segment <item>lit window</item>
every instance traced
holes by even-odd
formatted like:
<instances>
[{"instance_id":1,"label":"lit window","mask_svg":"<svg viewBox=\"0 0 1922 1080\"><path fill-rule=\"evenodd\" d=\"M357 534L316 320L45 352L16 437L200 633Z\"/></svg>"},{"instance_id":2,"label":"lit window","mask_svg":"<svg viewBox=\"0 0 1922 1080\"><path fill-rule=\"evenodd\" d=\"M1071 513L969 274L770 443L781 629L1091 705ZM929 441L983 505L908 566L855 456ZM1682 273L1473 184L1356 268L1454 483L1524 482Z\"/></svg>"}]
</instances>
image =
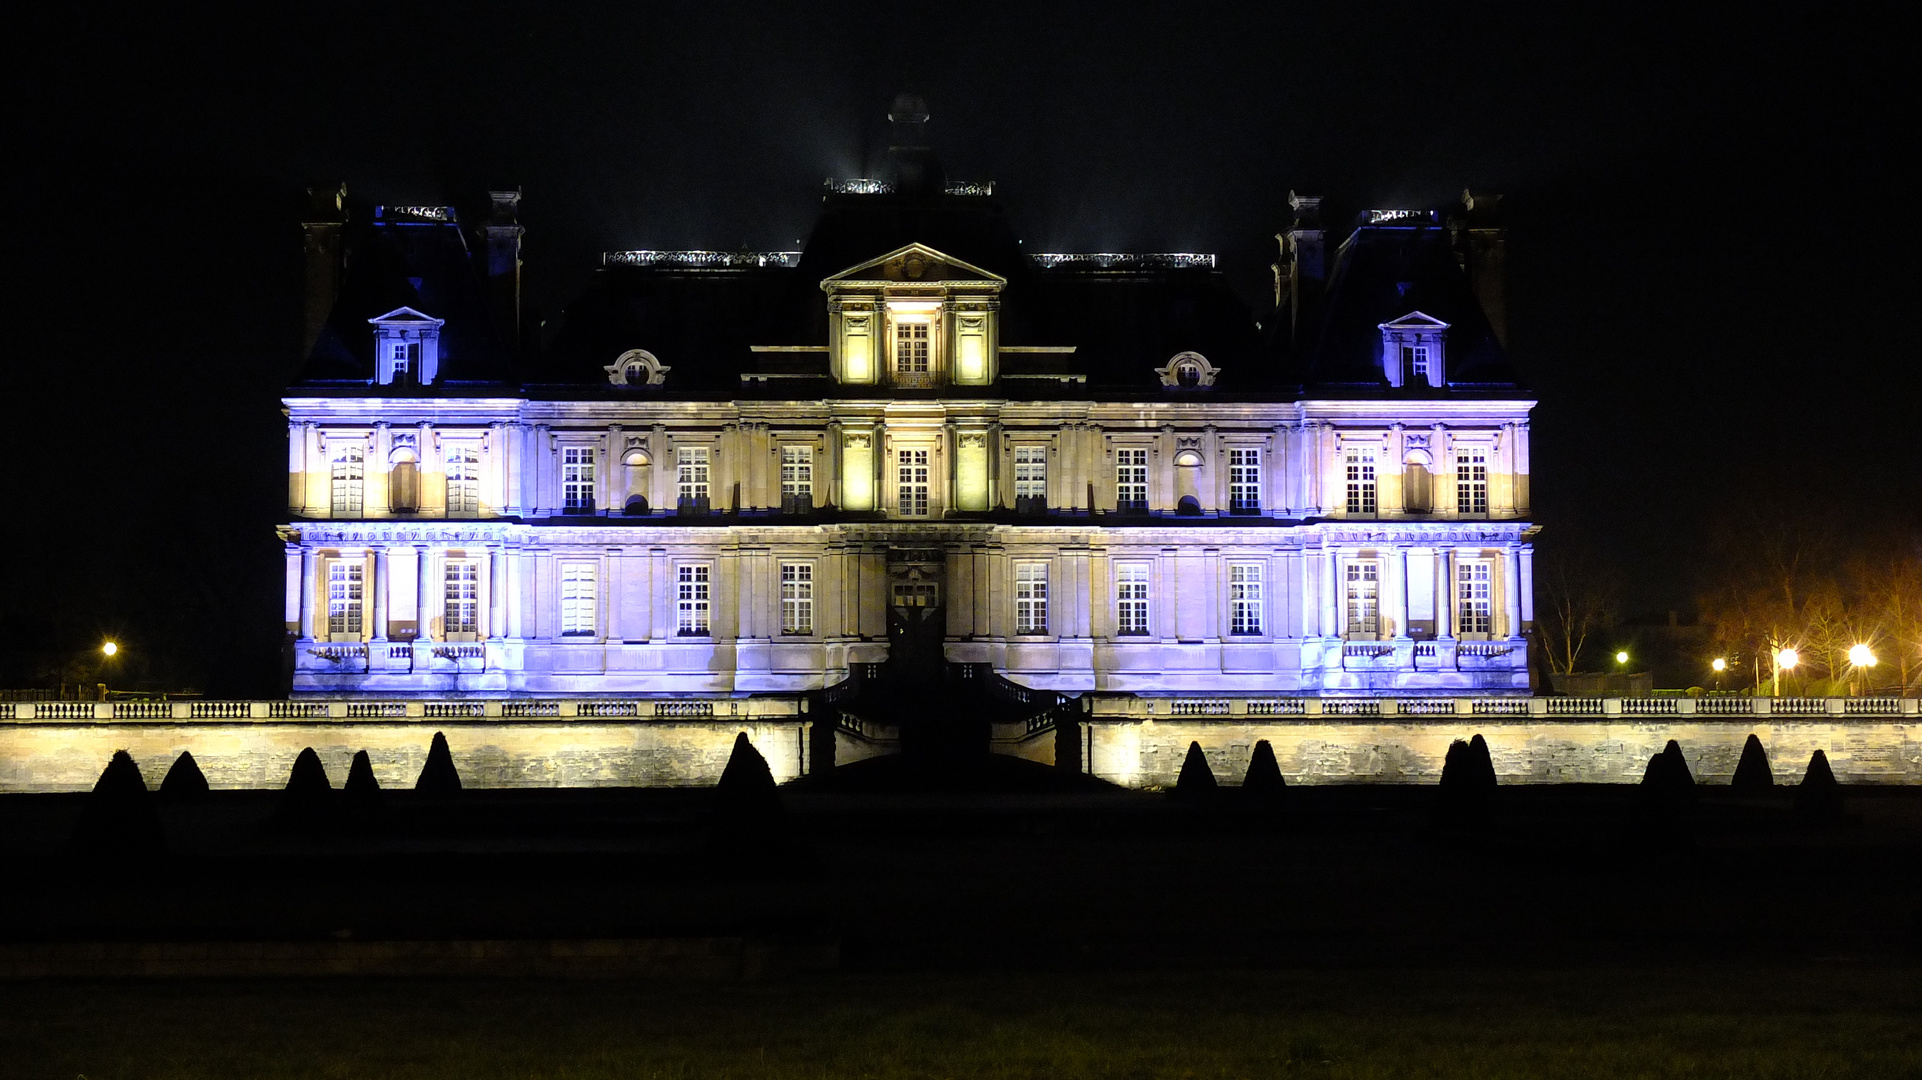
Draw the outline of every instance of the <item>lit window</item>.
<instances>
[{"instance_id":1,"label":"lit window","mask_svg":"<svg viewBox=\"0 0 1922 1080\"><path fill-rule=\"evenodd\" d=\"M335 560L328 564L328 631L330 637L359 637L362 631L363 565L358 561Z\"/></svg>"},{"instance_id":2,"label":"lit window","mask_svg":"<svg viewBox=\"0 0 1922 1080\"><path fill-rule=\"evenodd\" d=\"M444 628L447 635L475 635L478 631L478 565L475 560L450 560L445 564L444 581Z\"/></svg>"},{"instance_id":3,"label":"lit window","mask_svg":"<svg viewBox=\"0 0 1922 1080\"><path fill-rule=\"evenodd\" d=\"M710 631L710 567L704 564L679 566L678 570L677 593L677 634L681 636L707 636Z\"/></svg>"},{"instance_id":4,"label":"lit window","mask_svg":"<svg viewBox=\"0 0 1922 1080\"><path fill-rule=\"evenodd\" d=\"M560 564L560 608L561 632L563 636L591 636L595 635L596 609L596 577L594 564L585 562L571 561Z\"/></svg>"},{"instance_id":5,"label":"lit window","mask_svg":"<svg viewBox=\"0 0 1922 1080\"><path fill-rule=\"evenodd\" d=\"M331 463L331 500L332 512L335 517L359 516L363 510L364 450L360 445L345 446L336 452Z\"/></svg>"},{"instance_id":6,"label":"lit window","mask_svg":"<svg viewBox=\"0 0 1922 1080\"><path fill-rule=\"evenodd\" d=\"M1262 633L1263 587L1263 567L1256 563L1239 563L1230 565L1230 601L1231 633L1235 635L1258 635Z\"/></svg>"},{"instance_id":7,"label":"lit window","mask_svg":"<svg viewBox=\"0 0 1922 1080\"><path fill-rule=\"evenodd\" d=\"M1146 564L1124 563L1116 566L1117 634L1124 637L1150 634L1149 581L1150 568Z\"/></svg>"},{"instance_id":8,"label":"lit window","mask_svg":"<svg viewBox=\"0 0 1922 1080\"><path fill-rule=\"evenodd\" d=\"M1046 448L1042 446L1020 446L1014 450L1014 492L1017 511L1031 511L1045 509L1046 499Z\"/></svg>"},{"instance_id":9,"label":"lit window","mask_svg":"<svg viewBox=\"0 0 1922 1080\"><path fill-rule=\"evenodd\" d=\"M812 634L813 593L812 588L812 563L783 563L780 567L782 633L794 635Z\"/></svg>"},{"instance_id":10,"label":"lit window","mask_svg":"<svg viewBox=\"0 0 1922 1080\"><path fill-rule=\"evenodd\" d=\"M892 606L901 609L930 609L938 606L938 589L935 583L918 581L893 583L891 592Z\"/></svg>"},{"instance_id":11,"label":"lit window","mask_svg":"<svg viewBox=\"0 0 1922 1080\"><path fill-rule=\"evenodd\" d=\"M930 323L921 321L904 321L896 323L896 369L898 374L911 375L924 375L929 372L930 360Z\"/></svg>"},{"instance_id":12,"label":"lit window","mask_svg":"<svg viewBox=\"0 0 1922 1080\"><path fill-rule=\"evenodd\" d=\"M1346 509L1349 514L1377 514L1376 467L1376 454L1374 446L1360 445L1349 445L1346 449Z\"/></svg>"},{"instance_id":13,"label":"lit window","mask_svg":"<svg viewBox=\"0 0 1922 1080\"><path fill-rule=\"evenodd\" d=\"M1145 512L1147 508L1147 449L1124 449L1116 450L1116 475L1117 511Z\"/></svg>"},{"instance_id":14,"label":"lit window","mask_svg":"<svg viewBox=\"0 0 1922 1080\"><path fill-rule=\"evenodd\" d=\"M710 507L710 452L707 446L684 446L677 449L678 506L684 511L704 512Z\"/></svg>"},{"instance_id":15,"label":"lit window","mask_svg":"<svg viewBox=\"0 0 1922 1080\"><path fill-rule=\"evenodd\" d=\"M812 451L811 447L790 445L781 447L781 495L783 512L804 513L812 509L813 502L812 481Z\"/></svg>"},{"instance_id":16,"label":"lit window","mask_svg":"<svg viewBox=\"0 0 1922 1080\"><path fill-rule=\"evenodd\" d=\"M1043 562L1022 562L1015 565L1016 634L1021 635L1037 635L1047 633L1048 565Z\"/></svg>"},{"instance_id":17,"label":"lit window","mask_svg":"<svg viewBox=\"0 0 1922 1080\"><path fill-rule=\"evenodd\" d=\"M1229 454L1230 504L1232 514L1258 514L1261 508L1260 490L1261 482L1260 451L1256 449L1230 449Z\"/></svg>"},{"instance_id":18,"label":"lit window","mask_svg":"<svg viewBox=\"0 0 1922 1080\"><path fill-rule=\"evenodd\" d=\"M1371 562L1351 562L1346 567L1346 611L1348 636L1372 638L1379 635L1379 576L1377 563Z\"/></svg>"},{"instance_id":19,"label":"lit window","mask_svg":"<svg viewBox=\"0 0 1922 1080\"><path fill-rule=\"evenodd\" d=\"M929 468L930 452L925 449L911 449L900 451L898 459L898 511L903 516L915 517L926 516L929 510Z\"/></svg>"},{"instance_id":20,"label":"lit window","mask_svg":"<svg viewBox=\"0 0 1922 1080\"><path fill-rule=\"evenodd\" d=\"M478 456L474 448L456 447L448 451L445 462L446 490L446 513L450 516L472 516L478 514Z\"/></svg>"},{"instance_id":21,"label":"lit window","mask_svg":"<svg viewBox=\"0 0 1922 1080\"><path fill-rule=\"evenodd\" d=\"M1410 384L1431 385L1435 382L1431 377L1432 347L1426 344L1402 345L1402 362L1403 370L1408 373L1407 380Z\"/></svg>"},{"instance_id":22,"label":"lit window","mask_svg":"<svg viewBox=\"0 0 1922 1080\"><path fill-rule=\"evenodd\" d=\"M392 376L390 381L395 384L403 384L411 382L418 369L420 357L420 344L416 342L394 342L389 345Z\"/></svg>"},{"instance_id":23,"label":"lit window","mask_svg":"<svg viewBox=\"0 0 1922 1080\"><path fill-rule=\"evenodd\" d=\"M595 507L595 471L596 451L591 447L568 447L563 449L563 491L564 509L569 512L592 513Z\"/></svg>"},{"instance_id":24,"label":"lit window","mask_svg":"<svg viewBox=\"0 0 1922 1080\"><path fill-rule=\"evenodd\" d=\"M1486 514L1488 510L1487 449L1481 446L1458 447L1456 454L1457 506L1458 512L1472 514Z\"/></svg>"},{"instance_id":25,"label":"lit window","mask_svg":"<svg viewBox=\"0 0 1922 1080\"><path fill-rule=\"evenodd\" d=\"M1465 562L1458 566L1458 623L1460 635L1492 633L1491 576L1491 565L1483 562Z\"/></svg>"}]
</instances>

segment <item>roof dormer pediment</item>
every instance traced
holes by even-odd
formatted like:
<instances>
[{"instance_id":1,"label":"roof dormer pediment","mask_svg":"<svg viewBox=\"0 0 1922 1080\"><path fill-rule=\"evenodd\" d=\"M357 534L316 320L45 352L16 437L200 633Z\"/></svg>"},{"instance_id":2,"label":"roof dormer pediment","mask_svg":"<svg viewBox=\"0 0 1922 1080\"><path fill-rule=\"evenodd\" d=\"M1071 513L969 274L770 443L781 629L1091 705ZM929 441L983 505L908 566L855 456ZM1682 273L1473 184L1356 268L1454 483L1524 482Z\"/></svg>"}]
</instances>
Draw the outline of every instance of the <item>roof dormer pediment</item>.
<instances>
[{"instance_id":1,"label":"roof dormer pediment","mask_svg":"<svg viewBox=\"0 0 1922 1080\"><path fill-rule=\"evenodd\" d=\"M1383 330L1397 329L1402 330L1447 330L1450 324L1417 310L1390 321L1378 325Z\"/></svg>"},{"instance_id":2,"label":"roof dormer pediment","mask_svg":"<svg viewBox=\"0 0 1922 1080\"><path fill-rule=\"evenodd\" d=\"M975 284L997 288L1007 283L1005 278L921 244L913 243L828 277L822 283L823 289L843 285Z\"/></svg>"},{"instance_id":3,"label":"roof dormer pediment","mask_svg":"<svg viewBox=\"0 0 1922 1080\"><path fill-rule=\"evenodd\" d=\"M410 307L404 306L368 320L371 325L415 324L437 327L444 324L445 320L432 317Z\"/></svg>"}]
</instances>

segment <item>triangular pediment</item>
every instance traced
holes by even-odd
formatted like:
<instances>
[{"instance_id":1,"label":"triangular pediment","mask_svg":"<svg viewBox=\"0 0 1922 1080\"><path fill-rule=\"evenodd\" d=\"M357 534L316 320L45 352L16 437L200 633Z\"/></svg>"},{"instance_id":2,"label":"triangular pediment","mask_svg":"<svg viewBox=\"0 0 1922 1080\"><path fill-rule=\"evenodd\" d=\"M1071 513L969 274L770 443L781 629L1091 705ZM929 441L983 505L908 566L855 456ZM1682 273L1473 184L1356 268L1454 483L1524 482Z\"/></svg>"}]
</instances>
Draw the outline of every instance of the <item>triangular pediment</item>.
<instances>
[{"instance_id":1,"label":"triangular pediment","mask_svg":"<svg viewBox=\"0 0 1922 1080\"><path fill-rule=\"evenodd\" d=\"M913 243L848 269L824 279L823 285L846 282L877 282L915 284L978 282L984 284L1005 285L1005 278L921 244Z\"/></svg>"},{"instance_id":2,"label":"triangular pediment","mask_svg":"<svg viewBox=\"0 0 1922 1080\"><path fill-rule=\"evenodd\" d=\"M443 324L445 320L435 318L410 307L404 306L368 320L370 324L416 323L437 326Z\"/></svg>"},{"instance_id":3,"label":"triangular pediment","mask_svg":"<svg viewBox=\"0 0 1922 1080\"><path fill-rule=\"evenodd\" d=\"M1414 329L1445 330L1449 328L1449 324L1417 310L1390 321L1379 324L1382 329Z\"/></svg>"}]
</instances>

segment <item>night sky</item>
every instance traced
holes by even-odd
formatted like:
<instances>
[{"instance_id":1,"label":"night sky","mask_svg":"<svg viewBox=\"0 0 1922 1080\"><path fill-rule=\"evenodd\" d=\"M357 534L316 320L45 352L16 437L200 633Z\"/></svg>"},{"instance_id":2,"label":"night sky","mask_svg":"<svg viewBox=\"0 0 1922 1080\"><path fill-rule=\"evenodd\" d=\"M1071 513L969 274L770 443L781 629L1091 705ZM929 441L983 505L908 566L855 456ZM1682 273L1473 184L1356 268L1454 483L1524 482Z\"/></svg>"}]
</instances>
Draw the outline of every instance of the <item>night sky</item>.
<instances>
[{"instance_id":1,"label":"night sky","mask_svg":"<svg viewBox=\"0 0 1922 1080\"><path fill-rule=\"evenodd\" d=\"M1211 250L1251 304L1262 303L1289 189L1325 195L1331 227L1363 208L1442 204L1466 186L1508 195L1511 350L1542 401L1534 416L1536 513L1547 532L1598 546L1626 573L1635 610L1689 609L1706 568L1712 529L1739 512L1778 506L1886 534L1916 527L1918 378L1916 192L1896 160L1915 133L1912 39L1896 5L1683 5L1050 5L1031 2L909 5L327 5L190 17L185 9L48 6L12 25L11 346L0 380L9 557L0 561L0 686L20 686L116 637L129 645L121 678L259 696L277 692L285 445L276 397L298 363L301 189L341 181L370 202L459 203L490 187L522 186L530 306L555 316L607 248L790 248L810 229L823 176L869 175L885 143L887 103L904 88L928 98L934 140L951 177L994 180L1031 250Z\"/></svg>"}]
</instances>

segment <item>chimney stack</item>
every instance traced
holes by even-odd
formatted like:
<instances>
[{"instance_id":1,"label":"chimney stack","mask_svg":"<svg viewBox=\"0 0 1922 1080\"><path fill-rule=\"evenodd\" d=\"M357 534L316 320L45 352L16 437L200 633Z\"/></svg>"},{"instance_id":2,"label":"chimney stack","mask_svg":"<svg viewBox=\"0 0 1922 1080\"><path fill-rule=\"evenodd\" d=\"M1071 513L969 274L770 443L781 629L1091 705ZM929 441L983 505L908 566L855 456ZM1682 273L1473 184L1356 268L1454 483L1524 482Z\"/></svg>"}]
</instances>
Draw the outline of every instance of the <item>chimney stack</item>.
<instances>
[{"instance_id":1,"label":"chimney stack","mask_svg":"<svg viewBox=\"0 0 1922 1080\"><path fill-rule=\"evenodd\" d=\"M1505 280L1505 229L1500 223L1501 194L1476 193L1464 188L1460 210L1451 216L1450 225L1456 255L1468 276L1471 286L1499 342L1507 347Z\"/></svg>"},{"instance_id":2,"label":"chimney stack","mask_svg":"<svg viewBox=\"0 0 1922 1080\"><path fill-rule=\"evenodd\" d=\"M347 190L344 182L330 188L306 188L308 203L302 222L305 269L304 319L301 356L303 360L310 355L338 297L343 269L343 234L346 221L345 202Z\"/></svg>"},{"instance_id":3,"label":"chimney stack","mask_svg":"<svg viewBox=\"0 0 1922 1080\"><path fill-rule=\"evenodd\" d=\"M1324 237L1320 213L1321 197L1301 195L1291 190L1287 200L1294 215L1289 230L1276 236L1280 249L1280 258L1275 266L1277 308L1287 307L1291 339L1299 342L1305 323L1312 318L1305 309L1318 305L1325 279Z\"/></svg>"},{"instance_id":4,"label":"chimney stack","mask_svg":"<svg viewBox=\"0 0 1922 1080\"><path fill-rule=\"evenodd\" d=\"M521 346L521 240L525 229L518 224L518 205L523 193L516 189L509 191L489 191L491 210L487 221L480 229L491 305L502 342L512 352Z\"/></svg>"}]
</instances>

